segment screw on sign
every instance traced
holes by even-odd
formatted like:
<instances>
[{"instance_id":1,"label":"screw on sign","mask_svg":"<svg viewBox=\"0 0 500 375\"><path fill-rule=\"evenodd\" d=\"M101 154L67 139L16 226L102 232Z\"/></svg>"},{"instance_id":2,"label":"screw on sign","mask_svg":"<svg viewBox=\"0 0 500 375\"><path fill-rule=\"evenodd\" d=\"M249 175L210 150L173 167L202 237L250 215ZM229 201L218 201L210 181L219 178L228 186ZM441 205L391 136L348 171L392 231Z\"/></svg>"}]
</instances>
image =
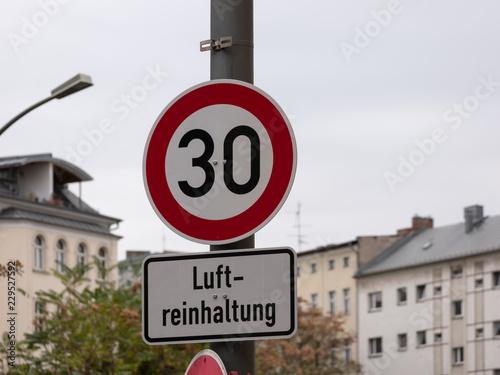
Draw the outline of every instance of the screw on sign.
<instances>
[{"instance_id":1,"label":"screw on sign","mask_svg":"<svg viewBox=\"0 0 500 375\"><path fill-rule=\"evenodd\" d=\"M156 121L146 143L143 164L143 174L146 191L153 208L163 222L175 232L188 239L205 244L227 244L247 237L266 225L282 206L291 189L296 169L296 143L291 126L284 112L270 96L253 85L235 80L214 80L194 86L182 93L165 108Z\"/></svg>"}]
</instances>

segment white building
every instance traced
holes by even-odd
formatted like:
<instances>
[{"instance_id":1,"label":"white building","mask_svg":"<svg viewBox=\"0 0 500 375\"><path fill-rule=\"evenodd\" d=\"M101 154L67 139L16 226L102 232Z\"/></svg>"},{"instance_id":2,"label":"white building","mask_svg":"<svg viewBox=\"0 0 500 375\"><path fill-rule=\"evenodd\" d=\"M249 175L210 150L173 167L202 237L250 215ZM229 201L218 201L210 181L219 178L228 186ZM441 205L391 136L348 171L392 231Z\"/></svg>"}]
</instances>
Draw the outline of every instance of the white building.
<instances>
[{"instance_id":1,"label":"white building","mask_svg":"<svg viewBox=\"0 0 500 375\"><path fill-rule=\"evenodd\" d=\"M49 154L41 154L0 158L0 266L6 267L10 262L19 261L23 264L23 273L0 278L0 311L3 315L0 321L0 334L14 329L16 341L22 340L24 334L35 330L34 320L44 309L34 293L39 290L60 290L62 286L59 280L51 274L51 269L62 270L62 263L72 268L79 263L90 263L95 255L104 266L114 265L117 261L117 242L120 237L110 231L118 226L120 220L112 217L101 215L67 189L67 184L93 180L88 174L74 165L63 160L54 158ZM90 284L95 284L96 280L103 280L104 276L94 269L87 275ZM105 276L107 280L117 280L117 271ZM7 318L15 319L15 326L8 323ZM24 297L20 292L21 287L28 294Z\"/></svg>"},{"instance_id":2,"label":"white building","mask_svg":"<svg viewBox=\"0 0 500 375\"><path fill-rule=\"evenodd\" d=\"M465 222L438 228L423 229L411 233L360 268L356 273L358 288L358 343L359 361L363 367L363 374L370 375L432 374L437 375L449 374L500 375L500 216L484 217L481 205L465 208Z\"/></svg>"}]
</instances>

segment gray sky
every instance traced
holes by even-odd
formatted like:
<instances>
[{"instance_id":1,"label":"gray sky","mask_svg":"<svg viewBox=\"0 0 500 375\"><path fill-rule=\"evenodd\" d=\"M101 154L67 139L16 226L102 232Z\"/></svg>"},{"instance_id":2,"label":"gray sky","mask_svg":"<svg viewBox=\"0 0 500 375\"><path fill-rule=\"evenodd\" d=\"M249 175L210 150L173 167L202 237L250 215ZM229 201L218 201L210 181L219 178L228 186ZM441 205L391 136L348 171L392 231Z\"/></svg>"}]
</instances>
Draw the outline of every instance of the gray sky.
<instances>
[{"instance_id":1,"label":"gray sky","mask_svg":"<svg viewBox=\"0 0 500 375\"><path fill-rule=\"evenodd\" d=\"M397 228L409 227L412 215L432 215L437 227L462 221L464 205L483 204L486 216L500 214L500 181L497 171L500 161L500 41L499 4L496 0L388 1L337 1L255 0L255 85L267 92L282 106L292 122L298 149L298 166L294 186L284 206L274 219L256 234L256 247L291 246L298 250L295 212L300 202L304 249L351 240L359 235L394 234ZM162 224L149 204L142 181L142 158L146 139L157 116L174 97L190 87L209 79L209 53L199 53L199 41L210 38L209 1L148 1L42 0L0 3L0 123L4 123L31 104L49 95L51 90L77 73L90 74L96 86L69 97L45 104L19 121L0 138L0 156L50 152L56 157L72 161L94 177L94 181L83 184L83 198L103 214L124 219L117 233L124 236L119 245L120 259L128 249L161 250L163 241L167 250L204 251L209 247L183 239ZM103 121L111 127L88 148L87 135L96 133ZM134 93L147 93L128 102L124 98Z\"/></svg>"}]
</instances>

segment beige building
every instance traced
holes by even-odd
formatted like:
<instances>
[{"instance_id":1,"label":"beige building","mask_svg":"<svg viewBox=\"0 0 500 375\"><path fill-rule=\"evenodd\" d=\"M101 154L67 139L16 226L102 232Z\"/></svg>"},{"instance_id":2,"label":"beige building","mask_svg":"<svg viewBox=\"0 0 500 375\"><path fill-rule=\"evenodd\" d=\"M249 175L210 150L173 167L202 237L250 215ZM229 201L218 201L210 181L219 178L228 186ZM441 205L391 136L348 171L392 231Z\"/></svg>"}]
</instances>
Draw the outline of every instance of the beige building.
<instances>
[{"instance_id":1,"label":"beige building","mask_svg":"<svg viewBox=\"0 0 500 375\"><path fill-rule=\"evenodd\" d=\"M401 237L396 235L389 236L371 236L359 237L353 241L340 244L321 247L299 253L298 258L297 284L298 296L308 302L310 307L322 310L324 314L342 315L345 319L345 327L347 332L356 339L357 333L357 297L356 282L353 277L358 267L377 255L397 241ZM356 341L352 344L344 348L342 355L343 360L357 360L357 345Z\"/></svg>"},{"instance_id":2,"label":"beige building","mask_svg":"<svg viewBox=\"0 0 500 375\"><path fill-rule=\"evenodd\" d=\"M359 269L356 275L358 282L358 343L359 361L363 367L363 375L419 374L448 375L500 375L500 216L483 216L483 206L472 206L465 209L465 222L436 228L423 229L408 235Z\"/></svg>"},{"instance_id":3,"label":"beige building","mask_svg":"<svg viewBox=\"0 0 500 375\"><path fill-rule=\"evenodd\" d=\"M95 255L101 264L108 266L117 263L117 241L121 238L110 231L116 228L120 220L100 214L67 189L67 184L93 180L90 176L79 168L63 160L54 158L49 154L39 154L14 157L0 158L0 264L7 267L10 262L19 261L23 264L22 274L10 275L15 278L0 278L0 308L2 316L0 320L0 333L15 330L16 342L23 338L24 333L31 332L35 329L33 322L43 307L34 294L39 290L61 290L60 281L50 273L52 269L62 271L61 264L72 267L78 264L91 262ZM90 284L102 280L103 276L94 268L88 275ZM106 276L106 280L117 280L116 271ZM19 289L26 291L27 297L20 294ZM16 324L9 324L7 317Z\"/></svg>"}]
</instances>

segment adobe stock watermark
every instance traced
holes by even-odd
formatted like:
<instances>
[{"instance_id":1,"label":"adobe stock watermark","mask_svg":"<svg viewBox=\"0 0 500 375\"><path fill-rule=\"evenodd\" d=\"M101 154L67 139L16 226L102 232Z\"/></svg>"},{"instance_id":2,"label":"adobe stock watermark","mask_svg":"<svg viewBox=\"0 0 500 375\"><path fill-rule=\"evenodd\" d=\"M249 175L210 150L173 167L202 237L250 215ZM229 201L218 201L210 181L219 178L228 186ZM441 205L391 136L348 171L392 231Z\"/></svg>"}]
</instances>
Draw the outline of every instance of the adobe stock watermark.
<instances>
[{"instance_id":1,"label":"adobe stock watermark","mask_svg":"<svg viewBox=\"0 0 500 375\"><path fill-rule=\"evenodd\" d=\"M436 151L438 147L447 141L449 137L448 130L441 127L434 127L427 138L414 140L415 147L406 156L398 155L398 165L394 171L385 171L384 178L390 190L394 192L399 184L406 182L415 172L417 168L423 165ZM467 96L459 103L454 103L452 107L444 111L442 117L444 122L450 124L452 130L456 130L460 128L464 121L480 108L481 103L491 98L500 86L500 81L495 81L493 75L489 74L487 78L480 76L478 78L478 84L472 94Z\"/></svg>"},{"instance_id":2,"label":"adobe stock watermark","mask_svg":"<svg viewBox=\"0 0 500 375\"><path fill-rule=\"evenodd\" d=\"M402 13L403 7L399 0L390 0L387 5L386 9L382 9L378 11L370 11L371 19L365 23L364 27L361 28L357 27L354 30L354 35L352 43L341 42L339 46L347 62L350 63L353 55L359 55L366 48L370 45L373 40L381 34L382 30L388 27L391 23L394 16Z\"/></svg>"},{"instance_id":3,"label":"adobe stock watermark","mask_svg":"<svg viewBox=\"0 0 500 375\"><path fill-rule=\"evenodd\" d=\"M212 3L217 14L220 20L220 21L224 21L224 14L228 12L233 12L235 8L241 4L243 0L217 0Z\"/></svg>"},{"instance_id":4,"label":"adobe stock watermark","mask_svg":"<svg viewBox=\"0 0 500 375\"><path fill-rule=\"evenodd\" d=\"M19 32L8 32L7 37L11 46L16 54L20 52L20 47L27 44L37 36L41 30L45 28L49 24L50 20L56 17L60 13L62 6L67 4L72 0L39 0L38 3L39 9L30 16L21 18L21 24Z\"/></svg>"},{"instance_id":5,"label":"adobe stock watermark","mask_svg":"<svg viewBox=\"0 0 500 375\"><path fill-rule=\"evenodd\" d=\"M117 115L120 120L126 119L132 111L139 107L141 103L145 101L151 92L157 89L162 82L169 76L169 72L164 72L158 64L154 67L148 66L145 68L146 72L140 83L131 88L129 92L123 93L116 99L111 102L110 106L110 110L113 114ZM66 160L75 164L80 164L84 158L88 156L98 147L103 143L105 136L113 133L116 129L116 125L111 117L105 117L100 120L98 125L88 130L82 130L82 138L74 146L66 145Z\"/></svg>"}]
</instances>

